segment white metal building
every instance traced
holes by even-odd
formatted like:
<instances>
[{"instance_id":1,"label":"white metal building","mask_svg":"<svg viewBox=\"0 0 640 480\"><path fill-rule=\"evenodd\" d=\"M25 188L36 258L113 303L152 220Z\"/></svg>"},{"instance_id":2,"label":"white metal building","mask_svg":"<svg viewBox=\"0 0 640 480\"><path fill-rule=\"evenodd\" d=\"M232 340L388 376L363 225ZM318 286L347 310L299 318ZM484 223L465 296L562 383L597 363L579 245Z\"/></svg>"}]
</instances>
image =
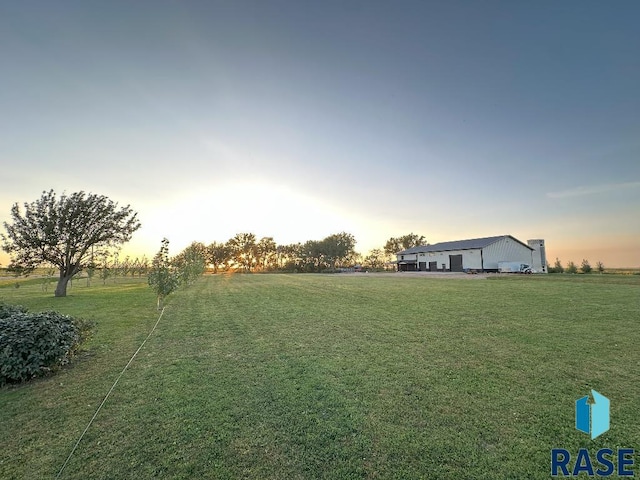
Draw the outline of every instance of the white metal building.
<instances>
[{"instance_id":1,"label":"white metal building","mask_svg":"<svg viewBox=\"0 0 640 480\"><path fill-rule=\"evenodd\" d=\"M521 262L532 266L535 272L546 272L546 262L544 246L544 240L529 240L527 245L509 234L500 236L436 243L438 244L414 247L397 253L397 265L399 271L439 271L462 272L468 270L474 270L482 272L498 272L498 262Z\"/></svg>"}]
</instances>

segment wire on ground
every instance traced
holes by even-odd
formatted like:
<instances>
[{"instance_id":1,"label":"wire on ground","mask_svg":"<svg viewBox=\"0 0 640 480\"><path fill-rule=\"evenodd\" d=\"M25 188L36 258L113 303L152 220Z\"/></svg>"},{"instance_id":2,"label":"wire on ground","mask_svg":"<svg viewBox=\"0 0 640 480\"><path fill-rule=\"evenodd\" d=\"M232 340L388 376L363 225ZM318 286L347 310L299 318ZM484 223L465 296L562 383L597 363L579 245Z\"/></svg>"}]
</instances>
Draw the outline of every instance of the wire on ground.
<instances>
[{"instance_id":1,"label":"wire on ground","mask_svg":"<svg viewBox=\"0 0 640 480\"><path fill-rule=\"evenodd\" d=\"M148 339L151 337L164 313L164 308L163 308L156 322L146 338L144 340L125 366L118 376L108 392L95 412L93 416L80 436L57 475L56 479L60 478L60 477L71 458L78 447L82 439L88 430L112 392L115 388L118 382L133 361L136 356L144 346Z\"/></svg>"}]
</instances>

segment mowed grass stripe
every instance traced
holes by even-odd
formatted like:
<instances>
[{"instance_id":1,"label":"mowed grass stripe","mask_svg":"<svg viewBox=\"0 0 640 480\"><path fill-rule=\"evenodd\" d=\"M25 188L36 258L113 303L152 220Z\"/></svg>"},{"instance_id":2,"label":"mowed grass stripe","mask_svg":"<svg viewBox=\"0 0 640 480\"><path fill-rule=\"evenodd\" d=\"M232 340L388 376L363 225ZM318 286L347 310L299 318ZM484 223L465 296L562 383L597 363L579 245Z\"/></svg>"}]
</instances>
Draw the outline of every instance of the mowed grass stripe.
<instances>
[{"instance_id":1,"label":"mowed grass stripe","mask_svg":"<svg viewBox=\"0 0 640 480\"><path fill-rule=\"evenodd\" d=\"M221 275L207 278L170 298L163 321L118 386L68 466L64 478L420 478L548 478L549 449L622 445L638 448L638 384L633 381L639 361L638 283L613 281L568 281L564 279L451 280L357 275ZM136 286L81 290L62 307L72 310L103 299L94 314L99 328L90 348L94 355L54 377L14 390L0 390L1 419L15 435L5 444L11 452L21 451L31 460L29 472L18 454L3 454L0 476L27 478L26 472L48 476L59 467L81 427L87 391L98 397L98 385L121 370L116 351L138 348L132 340L146 335L143 327L155 319L151 292ZM612 398L612 431L593 441L573 429L573 401L592 387ZM62 431L39 445L37 433L53 427ZM27 433L18 423L31 415ZM38 297L32 303L40 305L53 301ZM5 407L13 400L12 415L5 415ZM121 318L128 310L136 322ZM64 386L57 391L54 382L64 379Z\"/></svg>"}]
</instances>

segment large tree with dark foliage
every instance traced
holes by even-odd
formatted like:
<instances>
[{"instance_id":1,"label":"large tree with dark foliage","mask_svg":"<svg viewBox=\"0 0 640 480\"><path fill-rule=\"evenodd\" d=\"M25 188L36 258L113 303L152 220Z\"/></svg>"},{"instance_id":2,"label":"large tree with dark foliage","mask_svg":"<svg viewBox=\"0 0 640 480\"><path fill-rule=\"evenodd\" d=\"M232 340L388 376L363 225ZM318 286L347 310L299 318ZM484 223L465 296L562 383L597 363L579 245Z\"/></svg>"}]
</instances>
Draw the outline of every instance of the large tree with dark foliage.
<instances>
[{"instance_id":1,"label":"large tree with dark foliage","mask_svg":"<svg viewBox=\"0 0 640 480\"><path fill-rule=\"evenodd\" d=\"M421 235L412 233L396 238L392 237L387 241L384 247L384 252L388 255L392 257L400 251L414 247L423 245L427 245L427 241L425 237Z\"/></svg>"},{"instance_id":2,"label":"large tree with dark foliage","mask_svg":"<svg viewBox=\"0 0 640 480\"><path fill-rule=\"evenodd\" d=\"M214 273L217 273L219 268L222 266L224 269L228 268L228 264L231 259L231 252L230 248L227 244L223 243L213 242L207 248L207 263L211 265L214 269Z\"/></svg>"},{"instance_id":3,"label":"large tree with dark foliage","mask_svg":"<svg viewBox=\"0 0 640 480\"><path fill-rule=\"evenodd\" d=\"M347 261L352 256L355 254L354 248L356 243L355 237L351 234L344 232L336 234L332 234L321 241L321 249L325 259L330 264L331 268L335 270L338 263Z\"/></svg>"},{"instance_id":4,"label":"large tree with dark foliage","mask_svg":"<svg viewBox=\"0 0 640 480\"><path fill-rule=\"evenodd\" d=\"M140 226L136 213L132 211L129 205L119 208L117 203L104 196L79 192L68 195L64 194L59 197L51 190L42 194L41 198L31 203L24 203L24 214L18 204L14 204L11 210L12 223L3 222L8 235L2 235L2 248L11 255L13 265L28 271L43 263L55 265L59 270L59 278L55 293L56 298L66 296L67 285L70 279L88 265L92 257L92 251L104 250L129 241L132 235Z\"/></svg>"},{"instance_id":5,"label":"large tree with dark foliage","mask_svg":"<svg viewBox=\"0 0 640 480\"><path fill-rule=\"evenodd\" d=\"M238 233L226 243L235 262L246 271L250 272L256 257L256 236L252 233Z\"/></svg>"}]
</instances>

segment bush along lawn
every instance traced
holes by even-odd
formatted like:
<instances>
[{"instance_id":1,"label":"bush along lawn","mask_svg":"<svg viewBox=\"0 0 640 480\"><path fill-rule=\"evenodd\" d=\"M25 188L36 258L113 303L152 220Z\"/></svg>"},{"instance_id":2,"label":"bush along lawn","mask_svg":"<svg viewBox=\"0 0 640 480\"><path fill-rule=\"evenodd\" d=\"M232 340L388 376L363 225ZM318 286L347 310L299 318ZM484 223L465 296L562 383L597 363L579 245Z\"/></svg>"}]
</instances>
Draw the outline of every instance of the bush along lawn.
<instances>
[{"instance_id":1,"label":"bush along lawn","mask_svg":"<svg viewBox=\"0 0 640 480\"><path fill-rule=\"evenodd\" d=\"M90 331L90 324L53 311L37 313L29 313L26 308L21 306L0 304L0 386L10 383L23 382L31 379L49 374L69 362L77 352L81 343L88 335Z\"/></svg>"}]
</instances>

